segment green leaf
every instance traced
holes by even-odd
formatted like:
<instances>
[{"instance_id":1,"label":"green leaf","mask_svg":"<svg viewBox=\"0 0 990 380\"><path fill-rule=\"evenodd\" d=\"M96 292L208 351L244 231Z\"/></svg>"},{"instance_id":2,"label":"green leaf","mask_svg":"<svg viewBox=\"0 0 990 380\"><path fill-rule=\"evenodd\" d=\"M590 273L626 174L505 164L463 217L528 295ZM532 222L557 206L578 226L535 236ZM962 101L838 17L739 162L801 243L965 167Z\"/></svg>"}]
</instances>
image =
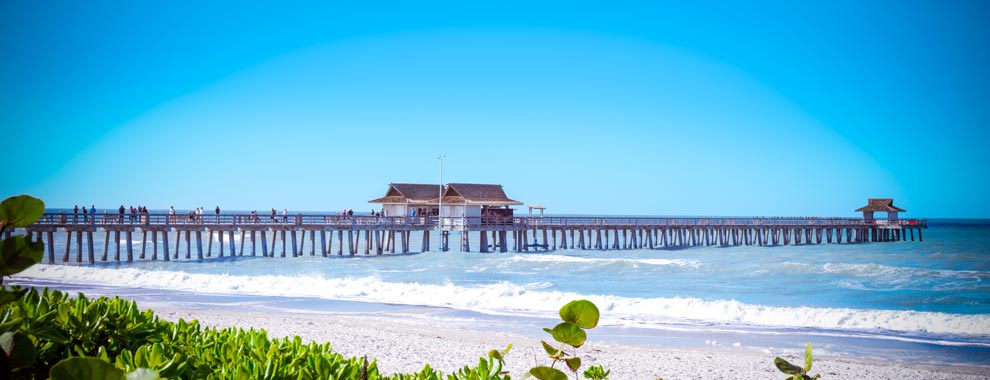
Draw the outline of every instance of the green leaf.
<instances>
[{"instance_id":1,"label":"green leaf","mask_svg":"<svg viewBox=\"0 0 990 380\"><path fill-rule=\"evenodd\" d=\"M33 341L27 336L21 333L7 332L0 335L0 347L8 358L12 368L17 368L29 366L35 362L37 354Z\"/></svg>"},{"instance_id":2,"label":"green leaf","mask_svg":"<svg viewBox=\"0 0 990 380\"><path fill-rule=\"evenodd\" d=\"M774 358L774 363L778 369L782 372L786 374L795 375L802 375L804 370L800 367L794 365L783 359L779 357Z\"/></svg>"},{"instance_id":3,"label":"green leaf","mask_svg":"<svg viewBox=\"0 0 990 380\"><path fill-rule=\"evenodd\" d=\"M500 352L500 353L502 356L506 356L512 349L513 346L510 342L505 349Z\"/></svg>"},{"instance_id":4,"label":"green leaf","mask_svg":"<svg viewBox=\"0 0 990 380\"><path fill-rule=\"evenodd\" d=\"M567 322L562 322L553 328L550 333L556 341L570 345L574 347L579 347L583 345L587 337L585 331L573 323Z\"/></svg>"},{"instance_id":5,"label":"green leaf","mask_svg":"<svg viewBox=\"0 0 990 380\"><path fill-rule=\"evenodd\" d=\"M589 329L596 327L598 323L600 314L598 309L595 304L587 300L575 300L566 304L560 309L559 314L563 321L573 323L582 328Z\"/></svg>"},{"instance_id":6,"label":"green leaf","mask_svg":"<svg viewBox=\"0 0 990 380\"><path fill-rule=\"evenodd\" d=\"M575 357L571 358L565 359L565 362L572 372L577 372L581 365L581 359L578 357Z\"/></svg>"},{"instance_id":7,"label":"green leaf","mask_svg":"<svg viewBox=\"0 0 990 380\"><path fill-rule=\"evenodd\" d=\"M90 357L73 357L61 361L52 367L50 374L51 380L127 380L123 372L104 360Z\"/></svg>"},{"instance_id":8,"label":"green leaf","mask_svg":"<svg viewBox=\"0 0 990 380\"><path fill-rule=\"evenodd\" d=\"M607 380L611 370L606 370L600 365L588 367L588 369L582 373L586 379L593 380ZM662 380L658 377L657 379Z\"/></svg>"},{"instance_id":9,"label":"green leaf","mask_svg":"<svg viewBox=\"0 0 990 380\"><path fill-rule=\"evenodd\" d=\"M39 242L30 242L22 236L14 236L0 241L0 276L7 276L18 273L39 262L43 256L43 243Z\"/></svg>"},{"instance_id":10,"label":"green leaf","mask_svg":"<svg viewBox=\"0 0 990 380\"><path fill-rule=\"evenodd\" d=\"M567 380L567 376L562 371L552 368L544 366L539 366L531 369L529 373L533 376L540 380Z\"/></svg>"},{"instance_id":11,"label":"green leaf","mask_svg":"<svg viewBox=\"0 0 990 380\"><path fill-rule=\"evenodd\" d=\"M804 373L806 373L811 370L812 364L812 346L810 342L806 344L805 359Z\"/></svg>"},{"instance_id":12,"label":"green leaf","mask_svg":"<svg viewBox=\"0 0 990 380\"><path fill-rule=\"evenodd\" d=\"M549 344L544 341L541 341L543 347L549 356L553 358L559 358L562 354L562 352L556 348Z\"/></svg>"},{"instance_id":13,"label":"green leaf","mask_svg":"<svg viewBox=\"0 0 990 380\"><path fill-rule=\"evenodd\" d=\"M27 289L11 289L9 290L5 288L0 287L0 306L6 305L10 303L14 302L21 298L27 291Z\"/></svg>"},{"instance_id":14,"label":"green leaf","mask_svg":"<svg viewBox=\"0 0 990 380\"><path fill-rule=\"evenodd\" d=\"M30 225L37 221L44 213L44 204L40 199L27 195L20 195L8 198L0 204L0 221L5 225L9 225L15 227L25 227Z\"/></svg>"}]
</instances>

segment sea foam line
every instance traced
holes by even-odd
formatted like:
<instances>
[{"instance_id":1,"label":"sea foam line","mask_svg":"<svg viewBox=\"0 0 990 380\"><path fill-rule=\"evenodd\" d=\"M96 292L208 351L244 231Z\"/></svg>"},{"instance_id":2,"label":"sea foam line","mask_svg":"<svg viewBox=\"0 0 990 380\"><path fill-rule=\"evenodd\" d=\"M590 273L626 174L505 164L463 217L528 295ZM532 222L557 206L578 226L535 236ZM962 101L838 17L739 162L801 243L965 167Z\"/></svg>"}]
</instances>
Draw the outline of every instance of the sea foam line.
<instances>
[{"instance_id":1,"label":"sea foam line","mask_svg":"<svg viewBox=\"0 0 990 380\"><path fill-rule=\"evenodd\" d=\"M643 264L661 266L674 266L698 268L700 264L699 260L684 259L642 259L620 258L593 258L546 254L525 254L521 255L509 256L506 260L513 261L536 262L561 262L584 263L617 263L619 262L637 264Z\"/></svg>"},{"instance_id":2,"label":"sea foam line","mask_svg":"<svg viewBox=\"0 0 990 380\"><path fill-rule=\"evenodd\" d=\"M511 315L553 315L559 306L573 299L586 298L596 303L607 317L602 322L611 324L640 323L707 323L843 330L887 330L897 332L981 336L987 336L990 331L990 315L971 315L916 311L855 309L847 308L784 307L747 304L733 300L707 300L683 297L637 298L608 295L592 295L546 290L544 284L519 285L506 282L469 286L386 282L376 277L342 278L327 278L317 275L284 276L272 275L250 276L219 274L193 274L180 271L147 270L132 268L105 268L55 265L36 265L17 276L55 282L185 291L194 293L308 297L327 299L441 307Z\"/></svg>"}]
</instances>

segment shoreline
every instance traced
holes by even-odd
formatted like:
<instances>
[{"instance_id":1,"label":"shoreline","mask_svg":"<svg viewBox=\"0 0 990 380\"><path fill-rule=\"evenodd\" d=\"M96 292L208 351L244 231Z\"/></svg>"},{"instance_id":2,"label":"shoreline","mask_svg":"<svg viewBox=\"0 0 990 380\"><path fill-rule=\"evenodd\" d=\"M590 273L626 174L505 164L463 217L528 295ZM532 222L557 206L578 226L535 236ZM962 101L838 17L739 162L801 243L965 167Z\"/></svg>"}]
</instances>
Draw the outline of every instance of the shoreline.
<instances>
[{"instance_id":1,"label":"shoreline","mask_svg":"<svg viewBox=\"0 0 990 380\"><path fill-rule=\"evenodd\" d=\"M506 368L514 378L521 378L531 366L548 364L538 338L513 332L445 326L440 328L424 319L402 320L391 316L290 313L273 315L255 311L222 311L214 309L189 309L157 306L152 309L160 319L171 321L197 319L203 327L228 327L264 329L271 338L299 336L304 341L330 342L334 350L346 356L376 358L381 373L411 373L421 370L425 364L447 373L467 365L472 366L491 349L503 349L510 343L514 345L506 360ZM764 350L721 347L677 347L599 342L591 335L588 343L580 351L585 367L601 364L612 371L610 378L614 380L654 378L660 377L666 380L706 378L776 379L785 377L773 366L773 358L778 355ZM990 379L990 367L972 365L920 364L819 354L822 348L816 348L812 374L819 373L826 379L977 379ZM792 362L801 362L801 358L796 354L780 356Z\"/></svg>"},{"instance_id":2,"label":"shoreline","mask_svg":"<svg viewBox=\"0 0 990 380\"><path fill-rule=\"evenodd\" d=\"M298 335L307 340L332 343L335 348L359 347L340 352L348 356L367 356L381 359L382 371L408 373L420 370L425 363L448 372L467 365L476 365L479 358L492 349L504 349L509 342L515 347L507 364L515 377L532 366L549 364L533 360L545 356L538 339L548 339L541 328L554 326L558 318L497 315L447 308L354 301L338 301L298 297L192 293L159 289L60 283L45 281L11 281L23 285L55 288L69 293L84 292L88 297L115 296L136 301L140 309L152 309L162 320L198 319L206 326L264 328L272 337ZM619 365L629 367L628 373L616 367L612 374L629 374L620 378L672 378L671 373L683 374L683 378L698 378L697 369L711 366L740 368L761 369L744 378L775 378L779 374L771 362L776 355L801 362L805 343L812 342L816 364L822 358L843 363L850 360L868 366L879 362L888 367L906 366L940 374L960 368L979 379L990 379L987 349L937 345L880 338L866 334L860 338L846 332L809 329L742 328L713 325L678 325L643 327L603 324L589 332L587 347L606 353L614 347L621 352ZM408 354L427 344L441 345L419 359ZM388 347L410 339L419 342L393 353ZM387 328L389 335L361 329L370 323ZM665 369L664 362L682 362L687 371ZM657 362L660 367L648 368L623 358L636 358L645 363ZM906 373L911 378L958 378ZM828 378L836 378L816 365L812 370ZM528 358L523 366L515 362L524 355ZM363 340L376 343L366 349ZM339 332L335 325L350 326ZM363 335L345 334L363 330ZM863 378L847 373L845 378ZM484 340L493 337L513 339ZM736 376L726 371L724 377Z\"/></svg>"}]
</instances>

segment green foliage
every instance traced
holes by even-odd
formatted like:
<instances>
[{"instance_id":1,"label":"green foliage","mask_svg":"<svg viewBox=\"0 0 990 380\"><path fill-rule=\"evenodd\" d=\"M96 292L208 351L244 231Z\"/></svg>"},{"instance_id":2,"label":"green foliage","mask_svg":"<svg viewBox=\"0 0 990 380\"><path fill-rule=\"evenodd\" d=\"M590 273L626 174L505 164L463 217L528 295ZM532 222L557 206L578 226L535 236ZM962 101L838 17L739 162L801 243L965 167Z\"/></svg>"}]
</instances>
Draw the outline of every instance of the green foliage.
<instances>
[{"instance_id":1,"label":"green foliage","mask_svg":"<svg viewBox=\"0 0 990 380\"><path fill-rule=\"evenodd\" d=\"M26 236L14 236L0 240L0 307L17 301L27 292L19 288L8 289L2 286L3 278L20 272L42 260L44 245L40 241L33 242L30 234ZM7 323L0 323L0 373L4 374L30 367L35 364L38 354L31 336L6 329ZM0 205L0 234L4 234L10 228L25 227L32 224L44 214L44 203L39 199L26 195L7 198Z\"/></svg>"},{"instance_id":2,"label":"green foliage","mask_svg":"<svg viewBox=\"0 0 990 380\"><path fill-rule=\"evenodd\" d=\"M124 372L118 369L106 361L95 358L87 358L77 357L64 360L52 367L50 374L52 380L125 380Z\"/></svg>"},{"instance_id":3,"label":"green foliage","mask_svg":"<svg viewBox=\"0 0 990 380\"><path fill-rule=\"evenodd\" d=\"M557 341L574 347L579 347L583 345L587 337L586 332L576 324L568 322L563 322L551 329L543 329L547 332Z\"/></svg>"},{"instance_id":4,"label":"green foliage","mask_svg":"<svg viewBox=\"0 0 990 380\"><path fill-rule=\"evenodd\" d=\"M782 372L786 374L793 375L785 380L811 380L820 378L820 373L810 377L807 373L810 371L812 364L812 347L811 343L806 344L805 357L805 363L804 367L797 366L779 357L774 358L774 365Z\"/></svg>"},{"instance_id":5,"label":"green foliage","mask_svg":"<svg viewBox=\"0 0 990 380\"><path fill-rule=\"evenodd\" d=\"M98 358L86 357L75 357L66 359L61 361L52 368L50 374L52 380L155 380L159 379L158 373L154 371L146 369L139 369L127 374L106 361Z\"/></svg>"},{"instance_id":6,"label":"green foliage","mask_svg":"<svg viewBox=\"0 0 990 380\"><path fill-rule=\"evenodd\" d=\"M559 370L551 367L543 366L539 366L531 369L530 374L538 379L543 380L566 380L567 378L566 374Z\"/></svg>"},{"instance_id":7,"label":"green foliage","mask_svg":"<svg viewBox=\"0 0 990 380\"><path fill-rule=\"evenodd\" d=\"M490 351L487 358L480 358L478 364L474 369L466 366L446 378L449 380L509 380L512 379L502 370L504 363L503 358L512 348L511 343L506 349L500 352L495 350Z\"/></svg>"},{"instance_id":8,"label":"green foliage","mask_svg":"<svg viewBox=\"0 0 990 380\"><path fill-rule=\"evenodd\" d=\"M32 341L29 337L23 334L11 332L5 332L0 337L0 347L3 351L7 369L10 370L29 366L34 363L37 354Z\"/></svg>"},{"instance_id":9,"label":"green foliage","mask_svg":"<svg viewBox=\"0 0 990 380\"><path fill-rule=\"evenodd\" d=\"M596 327L599 320L599 310L592 302L585 300L576 300L568 303L561 308L559 314L562 320L573 323L584 329L590 329Z\"/></svg>"},{"instance_id":10,"label":"green foliage","mask_svg":"<svg viewBox=\"0 0 990 380\"><path fill-rule=\"evenodd\" d=\"M0 241L0 279L4 276L9 276L20 272L35 264L40 261L43 255L44 245L40 242L31 242L23 236L14 236Z\"/></svg>"},{"instance_id":11,"label":"green foliage","mask_svg":"<svg viewBox=\"0 0 990 380\"><path fill-rule=\"evenodd\" d=\"M0 223L4 228L9 227L25 227L30 225L37 221L44 213L44 203L40 199L27 195L20 195L5 199L0 205Z\"/></svg>"},{"instance_id":12,"label":"green foliage","mask_svg":"<svg viewBox=\"0 0 990 380\"><path fill-rule=\"evenodd\" d=\"M24 236L13 236L0 241L0 284L2 284L3 278L20 272L42 260L44 246L42 242L32 242L29 234L26 239ZM0 233L4 232L9 228L25 227L31 225L43 215L44 209L44 203L39 199L26 195L22 195L8 198L0 203ZM20 295L0 294L0 302L7 302Z\"/></svg>"},{"instance_id":13,"label":"green foliage","mask_svg":"<svg viewBox=\"0 0 990 380\"><path fill-rule=\"evenodd\" d=\"M608 380L608 375L610 374L610 370L605 370L602 366L598 365L599 366L590 366L587 370L583 372L583 376L587 379L592 380Z\"/></svg>"},{"instance_id":14,"label":"green foliage","mask_svg":"<svg viewBox=\"0 0 990 380\"><path fill-rule=\"evenodd\" d=\"M219 380L266 379L354 379L441 380L444 374L426 366L418 373L385 376L379 374L376 361L359 358L346 358L332 351L328 343L304 343L300 337L272 339L262 330L225 329L203 328L198 322L180 320L176 323L160 320L150 311L140 311L135 302L116 298L88 299L82 295L72 298L59 291L30 289L21 298L0 307L0 345L8 355L0 355L0 373L10 373L10 379L47 378L50 372L53 379L115 379L118 373L128 379L215 379ZM491 352L474 367L465 367L447 376L447 380L510 380L502 368L510 346L505 350ZM27 347L34 350L33 356L22 353L11 355L13 348Z\"/></svg>"},{"instance_id":15,"label":"green foliage","mask_svg":"<svg viewBox=\"0 0 990 380\"><path fill-rule=\"evenodd\" d=\"M586 329L596 328L600 316L598 308L592 302L585 300L575 300L564 305L559 312L562 321L553 328L543 328L559 345L555 346L545 341L540 342L552 362L550 366L540 366L530 369L529 374L540 380L566 380L567 376L564 372L554 367L560 362L563 362L569 371L573 373L576 379L582 362L576 350L585 344L587 337ZM599 365L598 371L602 370Z\"/></svg>"}]
</instances>

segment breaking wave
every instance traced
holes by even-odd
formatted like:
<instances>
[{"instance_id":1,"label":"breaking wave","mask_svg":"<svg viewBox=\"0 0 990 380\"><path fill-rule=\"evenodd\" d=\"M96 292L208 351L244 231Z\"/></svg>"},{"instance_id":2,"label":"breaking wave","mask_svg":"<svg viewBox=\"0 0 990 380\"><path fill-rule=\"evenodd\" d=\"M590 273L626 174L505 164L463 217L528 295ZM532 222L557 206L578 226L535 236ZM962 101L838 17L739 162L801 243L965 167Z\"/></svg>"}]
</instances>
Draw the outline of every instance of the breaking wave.
<instances>
[{"instance_id":1,"label":"breaking wave","mask_svg":"<svg viewBox=\"0 0 990 380\"><path fill-rule=\"evenodd\" d=\"M407 282L388 282L374 276L346 278L326 278L319 274L301 275L262 275L198 274L176 271L48 265L36 265L17 276L46 281L174 290L198 293L274 296L292 296L382 303L433 306L500 314L529 316L554 314L559 306L573 299L586 298L596 303L605 313L604 323L619 325L630 323L665 323L732 324L782 327L885 331L909 333L985 336L990 332L990 315L970 315L919 311L808 307L785 307L748 304L732 300L706 300L688 297L639 298L608 295L583 294L548 290L549 284L533 283L522 285L505 282L469 286ZM543 258L547 255L523 257Z\"/></svg>"}]
</instances>

